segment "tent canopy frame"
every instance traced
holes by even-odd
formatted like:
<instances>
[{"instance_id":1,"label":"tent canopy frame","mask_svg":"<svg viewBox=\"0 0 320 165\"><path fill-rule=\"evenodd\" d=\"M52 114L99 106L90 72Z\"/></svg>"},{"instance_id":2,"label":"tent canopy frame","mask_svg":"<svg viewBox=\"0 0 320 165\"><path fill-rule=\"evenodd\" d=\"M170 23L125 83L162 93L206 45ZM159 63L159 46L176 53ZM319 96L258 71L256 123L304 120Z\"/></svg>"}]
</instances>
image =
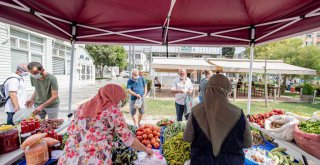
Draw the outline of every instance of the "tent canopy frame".
<instances>
[{"instance_id":1,"label":"tent canopy frame","mask_svg":"<svg viewBox=\"0 0 320 165\"><path fill-rule=\"evenodd\" d=\"M304 19L313 17L320 16L320 7L306 14L290 18L282 19L274 21L262 23L260 24L242 27L221 31L213 33L206 33L192 30L184 29L180 28L170 27L170 19L172 11L174 8L176 0L171 0L171 2L167 17L162 27L154 27L139 29L134 29L123 31L117 32L89 26L76 23L42 13L34 10L25 5L18 0L13 0L17 5L12 4L0 1L0 5L19 10L24 11L36 16L47 23L63 33L69 37L73 48L75 43L77 42L77 38L87 38L113 34L138 40L154 44L162 45L166 45L168 48L168 43L178 43L182 41L193 40L191 39L206 37L217 37L231 40L242 41L248 42L248 45L250 45L250 67L249 82L248 101L247 114L250 114L251 90L252 70L252 66L254 54L254 49L256 42L277 32L300 21ZM161 28L165 30L165 34L164 38L162 42L142 37L140 37L128 34L128 33L140 31L141 32L156 29ZM168 29L173 30L180 31L189 33L198 34L198 36L188 37L173 41L168 41ZM254 37L256 33L255 28L272 24L278 24L280 23L285 23L285 24L270 32L258 38ZM246 28L251 33L251 37L249 39L245 38L240 38L223 35L228 32L232 32L241 30L245 30ZM88 29L97 31L97 34L80 36L77 35L76 32L77 27L80 27ZM64 30L56 24L48 19L52 19L70 25L71 29L71 34ZM73 72L70 73L70 79L69 104L73 103L72 102L72 84ZM68 110L69 116L71 111L71 105L69 105ZM73 60L71 63L71 71L73 71ZM74 60L74 49L71 55ZM269 41L265 41L260 43L261 44Z\"/></svg>"}]
</instances>

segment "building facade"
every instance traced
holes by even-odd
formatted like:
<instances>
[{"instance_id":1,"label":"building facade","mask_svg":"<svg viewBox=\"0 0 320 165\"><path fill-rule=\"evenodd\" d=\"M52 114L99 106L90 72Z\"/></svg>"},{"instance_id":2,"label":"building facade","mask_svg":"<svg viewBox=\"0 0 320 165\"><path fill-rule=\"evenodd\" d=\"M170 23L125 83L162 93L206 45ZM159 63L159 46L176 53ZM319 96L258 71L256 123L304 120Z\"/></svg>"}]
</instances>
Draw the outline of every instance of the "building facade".
<instances>
[{"instance_id":1,"label":"building facade","mask_svg":"<svg viewBox=\"0 0 320 165\"><path fill-rule=\"evenodd\" d=\"M302 37L303 43L303 45L308 46L312 45L319 46L320 46L320 31L316 31L318 32L314 32L306 34L305 33Z\"/></svg>"},{"instance_id":2,"label":"building facade","mask_svg":"<svg viewBox=\"0 0 320 165\"><path fill-rule=\"evenodd\" d=\"M51 37L13 26L0 22L0 84L15 71L18 64L23 63L27 63L34 61L42 63L46 71L53 74L57 77L60 88L67 88L69 85L69 80L71 61L71 45L70 43L58 40ZM95 67L93 63L93 60L85 49L84 45L75 45L74 75L74 85L79 86L89 84L93 84L95 81ZM25 81L27 86L27 90L31 91L30 79L28 76Z\"/></svg>"}]
</instances>

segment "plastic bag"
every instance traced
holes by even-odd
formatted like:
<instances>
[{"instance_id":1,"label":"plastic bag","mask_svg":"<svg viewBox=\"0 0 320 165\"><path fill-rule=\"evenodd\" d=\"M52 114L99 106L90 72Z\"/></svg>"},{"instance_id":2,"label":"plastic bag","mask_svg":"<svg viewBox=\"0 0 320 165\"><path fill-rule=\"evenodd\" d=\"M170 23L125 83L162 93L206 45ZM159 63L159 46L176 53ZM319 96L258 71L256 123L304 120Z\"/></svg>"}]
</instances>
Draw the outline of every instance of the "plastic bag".
<instances>
[{"instance_id":1,"label":"plastic bag","mask_svg":"<svg viewBox=\"0 0 320 165\"><path fill-rule=\"evenodd\" d=\"M265 121L265 129L269 131L271 134L277 138L282 139L288 141L292 141L293 139L293 134L294 126L299 123L299 120L292 116L280 115L276 115L269 118ZM283 123L283 125L279 128L271 128L271 124L274 120L275 121L278 123Z\"/></svg>"},{"instance_id":2,"label":"plastic bag","mask_svg":"<svg viewBox=\"0 0 320 165\"><path fill-rule=\"evenodd\" d=\"M154 155L151 157L150 157L144 152L139 152L138 155L138 159L132 163L135 165L165 165L167 164L165 158L160 154L158 150L152 150L154 151Z\"/></svg>"},{"instance_id":3,"label":"plastic bag","mask_svg":"<svg viewBox=\"0 0 320 165\"><path fill-rule=\"evenodd\" d=\"M136 109L140 109L142 107L143 101L142 99L138 99L135 101L134 108Z\"/></svg>"},{"instance_id":4,"label":"plastic bag","mask_svg":"<svg viewBox=\"0 0 320 165\"><path fill-rule=\"evenodd\" d=\"M300 122L309 120L310 118L311 117L301 116L291 112L286 112L286 115L295 117L295 118L299 120Z\"/></svg>"},{"instance_id":5,"label":"plastic bag","mask_svg":"<svg viewBox=\"0 0 320 165\"><path fill-rule=\"evenodd\" d=\"M315 112L313 113L313 117L312 118L317 120L320 121L320 111Z\"/></svg>"},{"instance_id":6,"label":"plastic bag","mask_svg":"<svg viewBox=\"0 0 320 165\"><path fill-rule=\"evenodd\" d=\"M24 119L31 117L34 110L30 109L21 109L15 113L13 117L13 121L14 123L18 123L22 121Z\"/></svg>"},{"instance_id":7,"label":"plastic bag","mask_svg":"<svg viewBox=\"0 0 320 165\"><path fill-rule=\"evenodd\" d=\"M189 95L188 94L185 100L185 107L184 114L189 114L190 113L193 106L193 101L191 96Z\"/></svg>"}]
</instances>

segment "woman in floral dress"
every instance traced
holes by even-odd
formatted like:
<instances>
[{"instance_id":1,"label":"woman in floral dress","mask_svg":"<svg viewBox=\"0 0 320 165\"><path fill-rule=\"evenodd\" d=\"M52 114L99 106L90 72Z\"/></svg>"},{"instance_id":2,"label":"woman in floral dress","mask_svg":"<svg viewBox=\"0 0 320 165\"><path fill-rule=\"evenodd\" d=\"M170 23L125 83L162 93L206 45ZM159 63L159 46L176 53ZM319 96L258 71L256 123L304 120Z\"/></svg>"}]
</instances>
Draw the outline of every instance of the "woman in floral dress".
<instances>
[{"instance_id":1,"label":"woman in floral dress","mask_svg":"<svg viewBox=\"0 0 320 165\"><path fill-rule=\"evenodd\" d=\"M111 152L112 148L112 141L115 133L117 133L119 137L125 145L130 146L135 149L145 152L152 156L153 151L140 143L128 128L123 116L118 107L119 103L126 98L126 94L120 85L111 84L103 87L99 90L98 94L89 101L80 106L75 113L74 119L68 128L67 132L69 136L65 145L63 156L59 160L59 165L78 165L82 164L95 165L108 165L112 164Z\"/></svg>"}]
</instances>

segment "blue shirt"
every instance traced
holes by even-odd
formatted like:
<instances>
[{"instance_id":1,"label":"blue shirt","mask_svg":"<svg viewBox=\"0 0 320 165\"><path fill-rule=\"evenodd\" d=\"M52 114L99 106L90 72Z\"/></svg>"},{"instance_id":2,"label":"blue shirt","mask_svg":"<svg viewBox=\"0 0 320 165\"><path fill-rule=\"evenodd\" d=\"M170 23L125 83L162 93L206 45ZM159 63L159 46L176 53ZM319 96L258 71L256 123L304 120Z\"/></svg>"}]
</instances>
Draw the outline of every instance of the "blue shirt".
<instances>
[{"instance_id":1,"label":"blue shirt","mask_svg":"<svg viewBox=\"0 0 320 165\"><path fill-rule=\"evenodd\" d=\"M133 91L135 93L141 95L139 96L143 96L145 91L144 91L146 83L145 79L143 77L139 77L138 80L135 81L130 78L127 83L127 89L129 89ZM135 100L138 98L132 95L131 96L131 100Z\"/></svg>"}]
</instances>

